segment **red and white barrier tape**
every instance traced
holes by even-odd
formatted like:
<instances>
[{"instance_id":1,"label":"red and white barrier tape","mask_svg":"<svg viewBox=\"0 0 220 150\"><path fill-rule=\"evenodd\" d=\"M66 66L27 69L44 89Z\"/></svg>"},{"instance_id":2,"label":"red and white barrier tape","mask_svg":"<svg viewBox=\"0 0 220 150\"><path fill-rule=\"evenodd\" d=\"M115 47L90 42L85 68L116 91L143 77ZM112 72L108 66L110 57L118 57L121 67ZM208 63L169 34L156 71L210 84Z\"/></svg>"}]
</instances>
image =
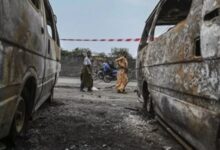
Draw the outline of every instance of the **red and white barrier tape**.
<instances>
[{"instance_id":1,"label":"red and white barrier tape","mask_svg":"<svg viewBox=\"0 0 220 150\"><path fill-rule=\"evenodd\" d=\"M139 38L134 39L130 38L126 39L60 39L63 41L68 41L83 42L140 42L141 39Z\"/></svg>"}]
</instances>

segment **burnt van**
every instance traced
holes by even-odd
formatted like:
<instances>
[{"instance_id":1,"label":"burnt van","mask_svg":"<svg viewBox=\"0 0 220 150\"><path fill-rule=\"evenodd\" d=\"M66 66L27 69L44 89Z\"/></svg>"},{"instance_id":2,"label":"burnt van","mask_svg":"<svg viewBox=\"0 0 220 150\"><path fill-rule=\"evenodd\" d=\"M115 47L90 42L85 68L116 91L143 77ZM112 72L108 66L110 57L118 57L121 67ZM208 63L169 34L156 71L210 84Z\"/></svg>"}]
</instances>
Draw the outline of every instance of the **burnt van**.
<instances>
[{"instance_id":1,"label":"burnt van","mask_svg":"<svg viewBox=\"0 0 220 150\"><path fill-rule=\"evenodd\" d=\"M144 100L144 106L148 112L155 114L162 124L170 128L172 132L192 147L199 150L220 150L220 0L160 0L158 4L149 17L146 22L141 41L139 46L137 60L137 74L139 91Z\"/></svg>"},{"instance_id":2,"label":"burnt van","mask_svg":"<svg viewBox=\"0 0 220 150\"><path fill-rule=\"evenodd\" d=\"M46 100L50 100L53 94L53 89L57 79L60 69L60 45L59 38L56 26L56 18L53 12L50 4L48 0L1 0L0 3L0 139L8 137L14 137L18 135L23 131L28 119L34 111L36 111Z\"/></svg>"}]
</instances>

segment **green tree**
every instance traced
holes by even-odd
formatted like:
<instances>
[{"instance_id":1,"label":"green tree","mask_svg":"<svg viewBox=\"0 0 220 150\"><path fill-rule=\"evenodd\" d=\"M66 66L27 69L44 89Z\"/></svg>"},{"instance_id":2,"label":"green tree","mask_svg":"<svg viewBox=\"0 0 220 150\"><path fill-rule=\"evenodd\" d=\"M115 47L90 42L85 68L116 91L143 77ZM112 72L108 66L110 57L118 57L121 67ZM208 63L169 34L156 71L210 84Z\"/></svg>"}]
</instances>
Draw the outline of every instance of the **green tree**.
<instances>
[{"instance_id":1,"label":"green tree","mask_svg":"<svg viewBox=\"0 0 220 150\"><path fill-rule=\"evenodd\" d=\"M72 50L72 55L75 56L79 56L83 57L84 55L87 51L92 51L88 48L74 48L76 49Z\"/></svg>"},{"instance_id":2,"label":"green tree","mask_svg":"<svg viewBox=\"0 0 220 150\"><path fill-rule=\"evenodd\" d=\"M71 56L71 52L67 50L62 50L61 52L61 56L64 57Z\"/></svg>"},{"instance_id":3,"label":"green tree","mask_svg":"<svg viewBox=\"0 0 220 150\"><path fill-rule=\"evenodd\" d=\"M125 56L129 59L132 59L132 57L130 53L129 54L129 49L125 48L113 48L112 47L111 52L112 57L119 57L120 55L124 55Z\"/></svg>"},{"instance_id":4,"label":"green tree","mask_svg":"<svg viewBox=\"0 0 220 150\"><path fill-rule=\"evenodd\" d=\"M100 53L99 52L98 56L104 58L108 57L107 56L104 52Z\"/></svg>"}]
</instances>

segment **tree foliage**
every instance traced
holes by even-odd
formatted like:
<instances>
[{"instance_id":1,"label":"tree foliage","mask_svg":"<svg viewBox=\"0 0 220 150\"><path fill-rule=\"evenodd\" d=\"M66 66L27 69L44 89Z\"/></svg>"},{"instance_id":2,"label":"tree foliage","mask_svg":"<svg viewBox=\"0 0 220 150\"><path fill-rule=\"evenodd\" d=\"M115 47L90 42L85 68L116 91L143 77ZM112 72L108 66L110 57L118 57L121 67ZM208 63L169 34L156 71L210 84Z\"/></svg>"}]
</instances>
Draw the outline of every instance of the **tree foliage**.
<instances>
[{"instance_id":1,"label":"tree foliage","mask_svg":"<svg viewBox=\"0 0 220 150\"><path fill-rule=\"evenodd\" d=\"M76 48L72 51L72 55L75 56L79 56L83 57L85 55L87 51L92 51L88 48Z\"/></svg>"},{"instance_id":2,"label":"tree foliage","mask_svg":"<svg viewBox=\"0 0 220 150\"><path fill-rule=\"evenodd\" d=\"M112 57L120 57L118 56L122 55L128 58L128 59L132 58L131 54L129 53L129 49L125 48L113 48L112 47L111 52Z\"/></svg>"},{"instance_id":3,"label":"tree foliage","mask_svg":"<svg viewBox=\"0 0 220 150\"><path fill-rule=\"evenodd\" d=\"M66 50L62 50L61 55L62 53L62 57L83 57L84 55L87 51L92 51L88 48L75 48L74 50L70 51ZM120 55L124 55L125 56L129 59L132 59L132 55L129 53L129 49L125 48L112 48L111 50L110 57L112 57L116 58L120 56ZM109 56L106 53L102 52L98 54L98 57L106 58Z\"/></svg>"},{"instance_id":4,"label":"tree foliage","mask_svg":"<svg viewBox=\"0 0 220 150\"><path fill-rule=\"evenodd\" d=\"M74 50L70 51L66 50L62 50L61 53L62 57L68 57L72 56L79 57L83 57L84 55L84 53L85 55L87 51L91 51L90 50L89 48L75 48Z\"/></svg>"},{"instance_id":5,"label":"tree foliage","mask_svg":"<svg viewBox=\"0 0 220 150\"><path fill-rule=\"evenodd\" d=\"M61 52L61 56L64 57L71 56L71 51L66 50L62 50Z\"/></svg>"},{"instance_id":6,"label":"tree foliage","mask_svg":"<svg viewBox=\"0 0 220 150\"><path fill-rule=\"evenodd\" d=\"M106 58L108 56L103 52L101 53L99 53L98 56L101 57Z\"/></svg>"}]
</instances>

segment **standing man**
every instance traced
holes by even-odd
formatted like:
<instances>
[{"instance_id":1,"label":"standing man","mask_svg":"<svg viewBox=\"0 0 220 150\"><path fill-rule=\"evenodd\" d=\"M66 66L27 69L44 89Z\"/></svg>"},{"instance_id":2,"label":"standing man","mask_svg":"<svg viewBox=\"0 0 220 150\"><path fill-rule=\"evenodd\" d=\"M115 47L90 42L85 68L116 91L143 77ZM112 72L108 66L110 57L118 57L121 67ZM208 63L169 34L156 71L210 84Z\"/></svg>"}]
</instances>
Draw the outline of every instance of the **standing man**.
<instances>
[{"instance_id":1,"label":"standing man","mask_svg":"<svg viewBox=\"0 0 220 150\"><path fill-rule=\"evenodd\" d=\"M84 89L84 87L87 87L88 88L88 92L92 92L93 83L92 72L92 68L91 55L91 51L87 51L86 57L84 59L83 66L81 74L81 83L80 90L81 92L85 92Z\"/></svg>"},{"instance_id":2,"label":"standing man","mask_svg":"<svg viewBox=\"0 0 220 150\"><path fill-rule=\"evenodd\" d=\"M128 62L126 58L126 57L121 54L119 58L115 60L117 61L116 62L119 68L117 76L116 89L118 93L125 93L125 88L128 82L127 71L128 73Z\"/></svg>"}]
</instances>

